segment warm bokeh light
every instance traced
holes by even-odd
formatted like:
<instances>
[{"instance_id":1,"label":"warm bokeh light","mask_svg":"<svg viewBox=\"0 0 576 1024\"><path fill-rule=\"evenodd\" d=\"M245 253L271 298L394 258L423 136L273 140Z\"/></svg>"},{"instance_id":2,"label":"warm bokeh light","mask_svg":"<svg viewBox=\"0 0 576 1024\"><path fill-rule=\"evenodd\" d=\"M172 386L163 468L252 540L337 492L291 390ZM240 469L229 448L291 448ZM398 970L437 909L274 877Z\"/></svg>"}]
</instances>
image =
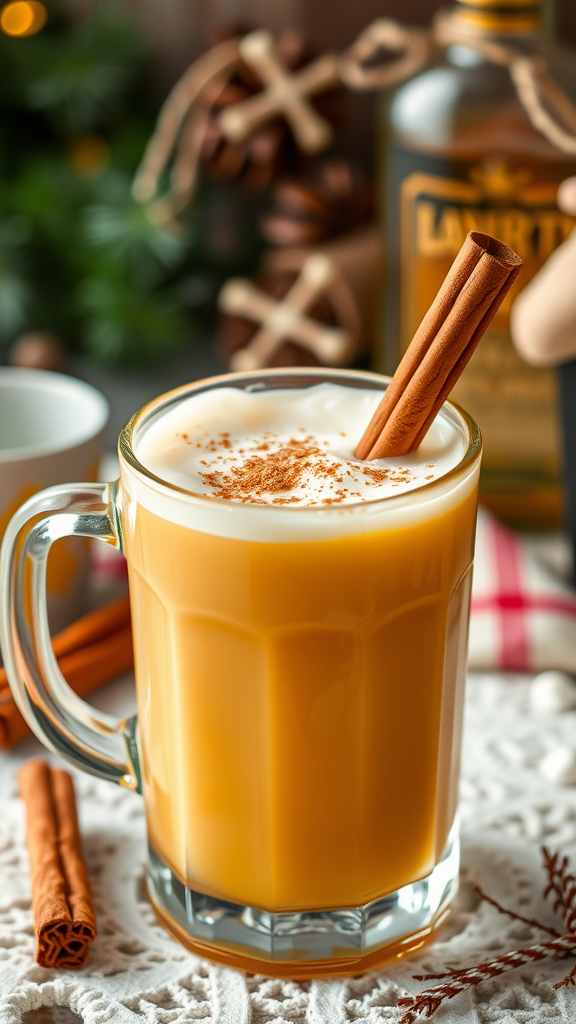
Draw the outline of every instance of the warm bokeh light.
<instances>
[{"instance_id":1,"label":"warm bokeh light","mask_svg":"<svg viewBox=\"0 0 576 1024\"><path fill-rule=\"evenodd\" d=\"M69 159L75 171L81 175L89 175L97 173L110 162L110 148L105 140L97 136L85 136L76 140L71 146L69 152Z\"/></svg>"},{"instance_id":2,"label":"warm bokeh light","mask_svg":"<svg viewBox=\"0 0 576 1024\"><path fill-rule=\"evenodd\" d=\"M35 0L16 0L5 5L0 11L0 28L5 34L15 37L24 37L33 35L42 29L47 19L47 11L45 5Z\"/></svg>"}]
</instances>

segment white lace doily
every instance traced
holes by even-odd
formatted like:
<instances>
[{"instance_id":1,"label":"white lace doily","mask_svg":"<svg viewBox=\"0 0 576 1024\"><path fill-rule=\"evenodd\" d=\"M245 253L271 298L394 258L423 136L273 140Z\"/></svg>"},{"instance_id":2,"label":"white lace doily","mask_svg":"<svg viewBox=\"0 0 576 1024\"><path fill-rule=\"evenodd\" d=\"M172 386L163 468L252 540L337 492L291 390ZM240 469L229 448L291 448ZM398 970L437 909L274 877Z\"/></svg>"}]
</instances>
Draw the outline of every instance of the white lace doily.
<instances>
[{"instance_id":1,"label":"white lace doily","mask_svg":"<svg viewBox=\"0 0 576 1024\"><path fill-rule=\"evenodd\" d=\"M460 891L453 914L439 941L418 954L360 978L315 982L290 982L249 976L200 960L180 947L156 923L143 888L145 840L141 797L82 774L75 773L85 848L93 885L99 928L87 967L79 973L48 971L35 965L27 854L23 840L23 812L15 790L18 763L41 750L35 740L25 741L14 754L0 755L0 1024L91 1024L189 1024L331 1024L396 1022L402 1015L397 998L427 986L413 980L414 974L471 964L540 939L541 934L502 916L477 898L471 886L476 883L502 903L552 924L557 923L541 896L544 883L538 847L543 842L576 858L576 788L561 788L545 781L537 769L541 758L560 743L571 743L576 731L576 711L543 720L529 713L527 680L489 676L469 680L462 788L463 865ZM550 960L517 970L496 981L489 981L445 1004L432 1019L439 1024L537 1024L573 1024L576 1020L576 988L552 991L552 983L567 974L572 961ZM98 705L124 714L131 701L130 684L109 687L98 698Z\"/></svg>"}]
</instances>

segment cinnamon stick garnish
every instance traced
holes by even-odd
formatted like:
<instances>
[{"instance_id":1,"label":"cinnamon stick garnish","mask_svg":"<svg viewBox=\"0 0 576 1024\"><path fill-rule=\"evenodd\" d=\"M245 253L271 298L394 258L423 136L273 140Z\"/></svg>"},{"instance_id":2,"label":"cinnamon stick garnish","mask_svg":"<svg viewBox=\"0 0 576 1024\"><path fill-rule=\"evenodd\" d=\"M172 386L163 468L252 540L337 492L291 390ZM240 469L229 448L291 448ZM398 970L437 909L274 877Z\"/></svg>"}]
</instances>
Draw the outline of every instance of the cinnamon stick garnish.
<instances>
[{"instance_id":1,"label":"cinnamon stick garnish","mask_svg":"<svg viewBox=\"0 0 576 1024\"><path fill-rule=\"evenodd\" d=\"M85 965L90 943L96 938L97 928L88 874L82 852L73 783L69 773L59 769L52 770L44 760L33 760L26 763L18 775L20 795L26 806L26 840L29 856L32 887L32 902L37 942L36 960L40 966L51 968L80 969Z\"/></svg>"},{"instance_id":2,"label":"cinnamon stick garnish","mask_svg":"<svg viewBox=\"0 0 576 1024\"><path fill-rule=\"evenodd\" d=\"M118 675L131 669L133 665L133 649L129 598L126 596L88 614L67 627L53 638L52 645L62 673L69 684L78 695L84 696ZM0 750L11 748L29 733L29 728L16 706L9 687L5 670L0 667Z\"/></svg>"},{"instance_id":3,"label":"cinnamon stick garnish","mask_svg":"<svg viewBox=\"0 0 576 1024\"><path fill-rule=\"evenodd\" d=\"M429 310L425 316L402 360L384 396L355 451L356 458L369 460L400 455L418 447L444 402L460 376L507 293L521 270L523 262L514 251L495 238L478 232L470 232Z\"/></svg>"},{"instance_id":4,"label":"cinnamon stick garnish","mask_svg":"<svg viewBox=\"0 0 576 1024\"><path fill-rule=\"evenodd\" d=\"M129 595L126 595L90 612L69 625L53 638L53 648L57 658L108 636L118 629L129 624L131 619Z\"/></svg>"}]
</instances>

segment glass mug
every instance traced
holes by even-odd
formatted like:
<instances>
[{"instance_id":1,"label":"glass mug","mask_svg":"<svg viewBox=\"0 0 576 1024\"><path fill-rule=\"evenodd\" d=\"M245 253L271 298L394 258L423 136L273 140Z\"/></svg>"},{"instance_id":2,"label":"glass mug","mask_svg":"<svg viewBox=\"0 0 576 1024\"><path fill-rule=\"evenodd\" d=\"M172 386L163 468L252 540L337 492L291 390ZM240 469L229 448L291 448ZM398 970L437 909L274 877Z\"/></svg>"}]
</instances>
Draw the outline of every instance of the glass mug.
<instances>
[{"instance_id":1,"label":"glass mug","mask_svg":"<svg viewBox=\"0 0 576 1024\"><path fill-rule=\"evenodd\" d=\"M481 443L478 427L467 414L447 402L442 410L463 442L464 455L452 471L410 492L350 505L303 507L247 504L191 493L160 479L141 465L135 453L139 434L152 420L191 395L225 386L243 389L305 388L328 381L354 388L384 389L387 381L371 373L305 368L229 375L192 384L156 399L135 415L119 437L120 479L116 484L72 484L43 491L18 510L8 530L2 555L2 646L15 698L32 729L48 747L82 769L144 794L149 842L148 889L158 918L177 939L197 953L253 972L294 977L357 973L419 946L441 925L457 885L459 850L456 814L468 617ZM134 637L138 716L122 722L95 710L70 691L51 652L45 609L45 567L51 542L68 534L96 537L123 550L128 563ZM24 579L29 578L31 600L25 600Z\"/></svg>"}]
</instances>

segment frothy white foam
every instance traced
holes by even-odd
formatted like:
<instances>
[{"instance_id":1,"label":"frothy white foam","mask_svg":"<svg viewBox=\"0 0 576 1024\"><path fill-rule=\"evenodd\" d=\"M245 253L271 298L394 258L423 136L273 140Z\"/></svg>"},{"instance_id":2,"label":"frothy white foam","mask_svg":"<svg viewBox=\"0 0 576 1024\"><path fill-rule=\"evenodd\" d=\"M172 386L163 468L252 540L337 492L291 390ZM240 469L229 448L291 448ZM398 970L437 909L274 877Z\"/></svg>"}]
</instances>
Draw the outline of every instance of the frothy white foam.
<instances>
[{"instance_id":1,"label":"frothy white foam","mask_svg":"<svg viewBox=\"0 0 576 1024\"><path fill-rule=\"evenodd\" d=\"M139 463L169 486L163 487L124 469L129 493L159 515L206 532L262 540L296 540L370 531L392 523L390 502L383 504L378 500L415 492L409 503L402 502L401 522L424 516L451 488L427 488L428 483L441 479L462 460L468 444L465 426L442 410L418 450L398 458L361 462L352 453L383 394L377 391L326 383L307 388L248 392L228 386L186 396L135 431L134 448ZM169 487L173 485L190 493L180 496ZM211 497L227 501L205 501Z\"/></svg>"},{"instance_id":2,"label":"frothy white foam","mask_svg":"<svg viewBox=\"0 0 576 1024\"><path fill-rule=\"evenodd\" d=\"M195 493L268 504L348 504L363 500L372 500L415 489L430 480L440 477L459 463L465 451L464 439L447 417L438 417L418 451L396 458L366 462L355 459L352 451L382 396L377 392L324 383L301 391L283 390L252 393L229 387L190 396L151 423L137 439L136 454L143 466L167 482ZM273 473L283 465L277 454L284 456L289 473Z\"/></svg>"}]
</instances>

